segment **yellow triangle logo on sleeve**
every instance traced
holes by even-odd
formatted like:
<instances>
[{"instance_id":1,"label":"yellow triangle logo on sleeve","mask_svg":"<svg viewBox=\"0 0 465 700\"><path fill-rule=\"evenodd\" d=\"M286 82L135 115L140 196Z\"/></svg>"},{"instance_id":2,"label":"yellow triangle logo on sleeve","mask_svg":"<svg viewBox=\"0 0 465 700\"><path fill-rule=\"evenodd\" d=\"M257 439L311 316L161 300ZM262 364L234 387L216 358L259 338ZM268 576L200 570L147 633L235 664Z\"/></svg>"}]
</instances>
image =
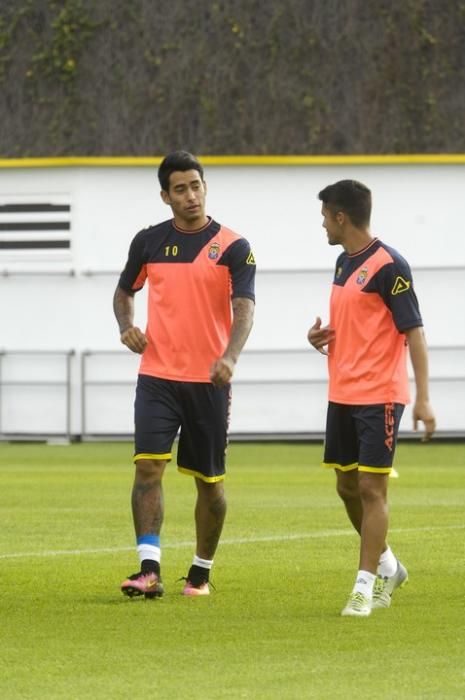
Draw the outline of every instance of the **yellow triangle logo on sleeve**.
<instances>
[{"instance_id":1,"label":"yellow triangle logo on sleeve","mask_svg":"<svg viewBox=\"0 0 465 700\"><path fill-rule=\"evenodd\" d=\"M410 280L406 280L399 276L395 280L391 293L393 295L397 295L409 290L411 284Z\"/></svg>"},{"instance_id":2,"label":"yellow triangle logo on sleeve","mask_svg":"<svg viewBox=\"0 0 465 700\"><path fill-rule=\"evenodd\" d=\"M250 265L254 265L256 264L254 256L251 250L246 260L246 264Z\"/></svg>"}]
</instances>

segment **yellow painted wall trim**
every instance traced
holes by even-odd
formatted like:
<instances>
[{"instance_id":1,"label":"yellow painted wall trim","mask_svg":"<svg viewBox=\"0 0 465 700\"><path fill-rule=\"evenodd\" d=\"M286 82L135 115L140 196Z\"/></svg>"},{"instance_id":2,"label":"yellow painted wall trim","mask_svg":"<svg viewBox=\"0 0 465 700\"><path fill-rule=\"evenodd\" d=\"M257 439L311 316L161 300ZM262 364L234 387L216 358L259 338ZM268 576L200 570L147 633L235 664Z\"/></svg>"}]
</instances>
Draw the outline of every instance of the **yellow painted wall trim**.
<instances>
[{"instance_id":1,"label":"yellow painted wall trim","mask_svg":"<svg viewBox=\"0 0 465 700\"><path fill-rule=\"evenodd\" d=\"M198 156L202 163L209 166L284 166L363 165L432 164L465 164L465 154L414 154L388 155L311 155L307 156L297 155L282 156L278 155L262 156L250 155L232 156ZM8 158L0 159L0 169L13 168L90 167L157 167L164 156L142 157L123 156L79 157L71 157L29 158Z\"/></svg>"}]
</instances>

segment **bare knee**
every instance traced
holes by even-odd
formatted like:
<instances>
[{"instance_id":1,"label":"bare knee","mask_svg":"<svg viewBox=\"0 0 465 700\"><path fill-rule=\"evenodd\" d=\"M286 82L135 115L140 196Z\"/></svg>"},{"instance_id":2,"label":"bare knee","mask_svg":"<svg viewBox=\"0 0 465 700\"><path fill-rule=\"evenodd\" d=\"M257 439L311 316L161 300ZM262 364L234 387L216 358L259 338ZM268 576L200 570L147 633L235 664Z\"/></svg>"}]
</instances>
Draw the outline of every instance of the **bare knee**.
<instances>
[{"instance_id":1,"label":"bare knee","mask_svg":"<svg viewBox=\"0 0 465 700\"><path fill-rule=\"evenodd\" d=\"M372 473L361 473L359 480L359 491L361 500L365 504L380 502L385 503L387 498L387 475Z\"/></svg>"},{"instance_id":2,"label":"bare knee","mask_svg":"<svg viewBox=\"0 0 465 700\"><path fill-rule=\"evenodd\" d=\"M142 459L135 462L135 480L139 483L154 482L161 481L166 465L166 460L158 460Z\"/></svg>"},{"instance_id":3,"label":"bare knee","mask_svg":"<svg viewBox=\"0 0 465 700\"><path fill-rule=\"evenodd\" d=\"M358 472L353 472L345 473L341 472L337 472L337 480L336 489L339 496L344 503L348 503L358 501L360 500L360 496L358 478Z\"/></svg>"},{"instance_id":4,"label":"bare knee","mask_svg":"<svg viewBox=\"0 0 465 700\"><path fill-rule=\"evenodd\" d=\"M220 512L226 510L226 501L223 481L211 483L205 482L199 479L196 479L196 483L199 499L208 505L209 509L215 512L218 511Z\"/></svg>"}]
</instances>

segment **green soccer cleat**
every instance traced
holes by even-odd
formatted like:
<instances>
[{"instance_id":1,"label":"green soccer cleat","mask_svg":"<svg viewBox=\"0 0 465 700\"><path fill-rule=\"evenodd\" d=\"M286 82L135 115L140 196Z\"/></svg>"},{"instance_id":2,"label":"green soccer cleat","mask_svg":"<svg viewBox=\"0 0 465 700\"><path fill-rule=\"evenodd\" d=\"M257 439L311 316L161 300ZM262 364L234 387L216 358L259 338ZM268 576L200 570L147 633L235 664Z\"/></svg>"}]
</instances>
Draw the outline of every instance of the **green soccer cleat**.
<instances>
[{"instance_id":1,"label":"green soccer cleat","mask_svg":"<svg viewBox=\"0 0 465 700\"><path fill-rule=\"evenodd\" d=\"M352 616L365 617L371 614L371 603L370 599L360 592L356 592L351 594L347 603L347 604L340 614L343 616Z\"/></svg>"},{"instance_id":2,"label":"green soccer cleat","mask_svg":"<svg viewBox=\"0 0 465 700\"><path fill-rule=\"evenodd\" d=\"M398 588L403 587L408 581L408 573L406 568L398 561L397 564L397 569L394 575L390 577L383 577L378 575L374 583L372 609L386 608L390 607L393 592Z\"/></svg>"}]
</instances>

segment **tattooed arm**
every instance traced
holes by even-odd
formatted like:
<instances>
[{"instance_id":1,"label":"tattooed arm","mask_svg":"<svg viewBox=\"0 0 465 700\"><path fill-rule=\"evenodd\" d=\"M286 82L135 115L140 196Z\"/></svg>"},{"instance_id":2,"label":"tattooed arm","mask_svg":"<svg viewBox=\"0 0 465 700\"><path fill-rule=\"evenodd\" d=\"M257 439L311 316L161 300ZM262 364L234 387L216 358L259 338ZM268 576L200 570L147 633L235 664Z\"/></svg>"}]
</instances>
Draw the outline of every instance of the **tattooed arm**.
<instances>
[{"instance_id":1,"label":"tattooed arm","mask_svg":"<svg viewBox=\"0 0 465 700\"><path fill-rule=\"evenodd\" d=\"M147 345L147 340L145 335L138 327L134 327L133 323L134 317L134 293L127 292L118 285L115 291L113 301L113 309L119 326L121 341L126 346L132 351L136 353L142 353Z\"/></svg>"},{"instance_id":2,"label":"tattooed arm","mask_svg":"<svg viewBox=\"0 0 465 700\"><path fill-rule=\"evenodd\" d=\"M233 299L232 303L233 311L233 320L229 342L222 357L215 361L212 366L210 372L210 376L212 383L218 386L222 386L226 384L231 380L237 360L248 337L253 324L254 307L254 303L251 299L238 297Z\"/></svg>"}]
</instances>

